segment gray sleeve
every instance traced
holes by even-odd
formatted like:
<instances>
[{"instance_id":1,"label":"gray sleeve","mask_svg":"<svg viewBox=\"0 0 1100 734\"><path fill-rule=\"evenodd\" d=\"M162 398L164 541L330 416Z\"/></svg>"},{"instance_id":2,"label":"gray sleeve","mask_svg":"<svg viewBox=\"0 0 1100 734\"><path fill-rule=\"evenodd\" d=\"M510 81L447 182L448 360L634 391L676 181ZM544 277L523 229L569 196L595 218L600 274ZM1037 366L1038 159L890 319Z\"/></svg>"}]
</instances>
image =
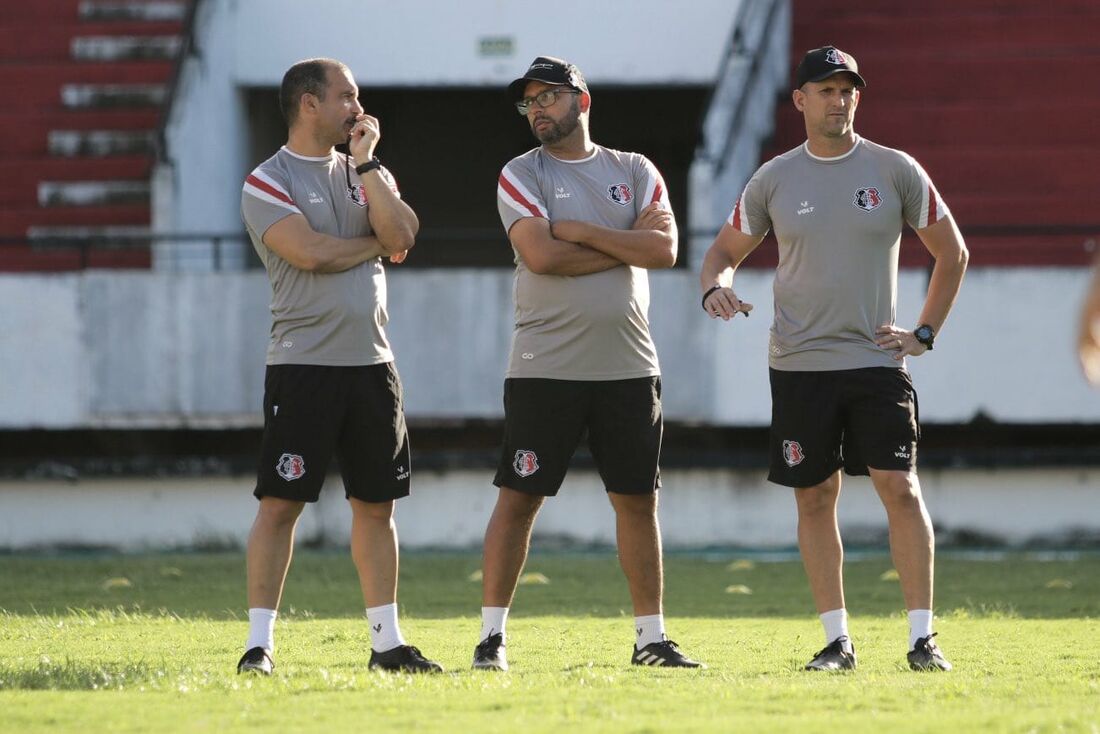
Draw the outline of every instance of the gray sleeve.
<instances>
[{"instance_id":1,"label":"gray sleeve","mask_svg":"<svg viewBox=\"0 0 1100 734\"><path fill-rule=\"evenodd\" d=\"M923 167L913 157L903 153L899 158L899 170L897 176L897 186L902 202L905 221L915 230L922 229L947 217L949 213L943 200Z\"/></svg>"},{"instance_id":2,"label":"gray sleeve","mask_svg":"<svg viewBox=\"0 0 1100 734\"><path fill-rule=\"evenodd\" d=\"M302 213L290 195L287 183L277 172L270 169L257 168L247 177L243 186L241 206L242 216L247 227L261 239L269 227L289 215Z\"/></svg>"},{"instance_id":3,"label":"gray sleeve","mask_svg":"<svg viewBox=\"0 0 1100 734\"><path fill-rule=\"evenodd\" d=\"M746 185L734 206L727 220L728 224L745 234L762 237L771 229L772 223L768 212L767 189L766 181L769 166L759 168Z\"/></svg>"},{"instance_id":4,"label":"gray sleeve","mask_svg":"<svg viewBox=\"0 0 1100 734\"><path fill-rule=\"evenodd\" d=\"M498 210L505 232L509 232L516 221L528 217L539 217L549 220L547 207L539 189L537 180L531 167L518 159L513 159L503 169L498 180L497 198Z\"/></svg>"}]
</instances>

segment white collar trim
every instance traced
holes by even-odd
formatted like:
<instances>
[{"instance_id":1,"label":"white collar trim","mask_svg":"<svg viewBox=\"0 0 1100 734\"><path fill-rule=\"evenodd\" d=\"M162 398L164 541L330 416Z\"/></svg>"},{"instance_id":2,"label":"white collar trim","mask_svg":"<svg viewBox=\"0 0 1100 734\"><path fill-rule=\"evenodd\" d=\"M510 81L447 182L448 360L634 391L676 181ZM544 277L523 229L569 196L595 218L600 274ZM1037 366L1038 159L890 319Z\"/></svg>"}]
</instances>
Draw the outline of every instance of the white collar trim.
<instances>
[{"instance_id":1,"label":"white collar trim","mask_svg":"<svg viewBox=\"0 0 1100 734\"><path fill-rule=\"evenodd\" d=\"M845 153L838 156L830 157L824 157L813 154L810 150L808 144L808 140L803 143L804 150L809 157L814 160L824 162L834 162L842 160L852 155L859 146L862 141L861 137L856 134L854 143L851 149Z\"/></svg>"},{"instance_id":2,"label":"white collar trim","mask_svg":"<svg viewBox=\"0 0 1100 734\"><path fill-rule=\"evenodd\" d=\"M562 159L555 156L547 150L546 151L547 155L556 161L567 164L578 164L590 161L596 157L599 151L599 147L594 147L593 152L585 158L572 160Z\"/></svg>"},{"instance_id":3,"label":"white collar trim","mask_svg":"<svg viewBox=\"0 0 1100 734\"><path fill-rule=\"evenodd\" d=\"M326 162L331 160L333 156L332 152L329 155L317 157L301 155L291 150L285 145L282 145L281 150L298 159L306 161L317 162Z\"/></svg>"}]
</instances>

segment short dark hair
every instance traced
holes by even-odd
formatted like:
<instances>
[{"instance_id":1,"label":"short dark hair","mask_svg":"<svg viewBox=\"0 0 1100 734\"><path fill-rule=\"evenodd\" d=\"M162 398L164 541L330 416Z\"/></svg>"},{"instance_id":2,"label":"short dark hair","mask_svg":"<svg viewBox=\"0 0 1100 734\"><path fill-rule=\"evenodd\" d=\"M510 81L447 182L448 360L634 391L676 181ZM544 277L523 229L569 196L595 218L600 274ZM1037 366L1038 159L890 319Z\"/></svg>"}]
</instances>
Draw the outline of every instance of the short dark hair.
<instances>
[{"instance_id":1,"label":"short dark hair","mask_svg":"<svg viewBox=\"0 0 1100 734\"><path fill-rule=\"evenodd\" d=\"M347 66L338 60L326 58L313 58L298 62L288 69L282 80L279 95L280 110L289 128L296 120L301 96L309 92L323 101L328 84L328 68L347 70Z\"/></svg>"}]
</instances>

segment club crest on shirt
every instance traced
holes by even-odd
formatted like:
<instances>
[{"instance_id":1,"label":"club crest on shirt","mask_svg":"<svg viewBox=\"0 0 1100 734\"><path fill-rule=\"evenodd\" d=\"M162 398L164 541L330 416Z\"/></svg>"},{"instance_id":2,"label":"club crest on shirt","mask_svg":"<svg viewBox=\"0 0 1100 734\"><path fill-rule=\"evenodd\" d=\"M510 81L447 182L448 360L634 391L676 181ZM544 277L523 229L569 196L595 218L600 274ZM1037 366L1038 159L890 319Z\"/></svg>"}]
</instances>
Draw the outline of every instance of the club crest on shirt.
<instances>
[{"instance_id":1,"label":"club crest on shirt","mask_svg":"<svg viewBox=\"0 0 1100 734\"><path fill-rule=\"evenodd\" d=\"M300 478L306 474L303 456L297 454L283 453L280 457L277 463L276 468L277 473L286 481L292 481Z\"/></svg>"},{"instance_id":2,"label":"club crest on shirt","mask_svg":"<svg viewBox=\"0 0 1100 734\"><path fill-rule=\"evenodd\" d=\"M634 196L629 186L625 183L616 183L608 186L607 190L609 199L615 203L622 206L626 206L633 200Z\"/></svg>"},{"instance_id":3,"label":"club crest on shirt","mask_svg":"<svg viewBox=\"0 0 1100 734\"><path fill-rule=\"evenodd\" d=\"M539 468L536 452L528 450L517 450L514 458L513 467L517 475L521 477L526 477L535 473Z\"/></svg>"},{"instance_id":4,"label":"club crest on shirt","mask_svg":"<svg viewBox=\"0 0 1100 734\"><path fill-rule=\"evenodd\" d=\"M354 184L348 188L347 195L348 199L360 207L364 207L368 204L363 185L361 184Z\"/></svg>"},{"instance_id":5,"label":"club crest on shirt","mask_svg":"<svg viewBox=\"0 0 1100 734\"><path fill-rule=\"evenodd\" d=\"M788 440L784 440L782 446L784 459L789 467L793 467L801 463L804 459L804 453L799 442Z\"/></svg>"},{"instance_id":6,"label":"club crest on shirt","mask_svg":"<svg viewBox=\"0 0 1100 734\"><path fill-rule=\"evenodd\" d=\"M882 197L876 187L864 187L856 190L853 203L856 207L868 212L874 210L882 204Z\"/></svg>"}]
</instances>

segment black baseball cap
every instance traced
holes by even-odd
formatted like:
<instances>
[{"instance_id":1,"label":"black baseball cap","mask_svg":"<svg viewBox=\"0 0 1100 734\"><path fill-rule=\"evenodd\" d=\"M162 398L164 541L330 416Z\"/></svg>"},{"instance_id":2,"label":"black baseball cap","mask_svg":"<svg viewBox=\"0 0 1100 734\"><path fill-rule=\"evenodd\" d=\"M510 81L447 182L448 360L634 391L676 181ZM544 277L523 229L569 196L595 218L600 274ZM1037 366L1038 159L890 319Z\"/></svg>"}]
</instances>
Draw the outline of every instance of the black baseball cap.
<instances>
[{"instance_id":1,"label":"black baseball cap","mask_svg":"<svg viewBox=\"0 0 1100 734\"><path fill-rule=\"evenodd\" d=\"M539 56L534 59L524 75L510 83L508 88L510 93L514 98L518 99L523 95L526 85L529 81L539 81L555 85L569 86L580 91L588 92L584 77L576 66L562 59L544 56Z\"/></svg>"},{"instance_id":2,"label":"black baseball cap","mask_svg":"<svg viewBox=\"0 0 1100 734\"><path fill-rule=\"evenodd\" d=\"M832 46L826 46L808 51L796 69L796 77L795 88L801 88L806 82L816 82L821 81L837 73L846 72L852 74L858 87L867 87L866 82L858 72L858 65L854 57Z\"/></svg>"}]
</instances>

